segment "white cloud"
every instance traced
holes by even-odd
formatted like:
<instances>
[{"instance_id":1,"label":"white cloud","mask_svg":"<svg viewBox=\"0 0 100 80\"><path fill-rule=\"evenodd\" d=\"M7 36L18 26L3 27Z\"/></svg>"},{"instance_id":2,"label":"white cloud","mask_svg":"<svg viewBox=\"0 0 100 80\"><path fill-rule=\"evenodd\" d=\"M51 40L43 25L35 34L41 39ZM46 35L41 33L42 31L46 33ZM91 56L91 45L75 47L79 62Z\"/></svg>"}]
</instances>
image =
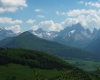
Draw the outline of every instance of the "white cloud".
<instances>
[{"instance_id":1,"label":"white cloud","mask_svg":"<svg viewBox=\"0 0 100 80\"><path fill-rule=\"evenodd\" d=\"M34 27L33 25L31 29L34 31L36 31L39 27L36 25L34 25Z\"/></svg>"},{"instance_id":2,"label":"white cloud","mask_svg":"<svg viewBox=\"0 0 100 80\"><path fill-rule=\"evenodd\" d=\"M70 26L73 24L81 23L84 28L88 28L92 30L94 29L94 27L98 29L100 29L100 17L99 16L95 14L96 15L92 14L90 14L86 16L82 15L78 16L78 18L70 18L66 19L63 23L64 23L63 27Z\"/></svg>"},{"instance_id":3,"label":"white cloud","mask_svg":"<svg viewBox=\"0 0 100 80\"><path fill-rule=\"evenodd\" d=\"M22 7L27 7L26 0L0 0L0 13L9 12L15 12L19 9L17 8L24 6Z\"/></svg>"},{"instance_id":4,"label":"white cloud","mask_svg":"<svg viewBox=\"0 0 100 80\"><path fill-rule=\"evenodd\" d=\"M57 10L56 13L58 16L60 14Z\"/></svg>"},{"instance_id":5,"label":"white cloud","mask_svg":"<svg viewBox=\"0 0 100 80\"><path fill-rule=\"evenodd\" d=\"M61 13L58 11L56 11L56 14L59 15L65 15L67 13L63 12Z\"/></svg>"},{"instance_id":6,"label":"white cloud","mask_svg":"<svg viewBox=\"0 0 100 80\"><path fill-rule=\"evenodd\" d=\"M38 18L45 18L45 16L41 15L37 15Z\"/></svg>"},{"instance_id":7,"label":"white cloud","mask_svg":"<svg viewBox=\"0 0 100 80\"><path fill-rule=\"evenodd\" d=\"M93 3L95 2L86 2L85 5L88 6L88 5L91 6L95 7L100 8L100 3L97 2Z\"/></svg>"},{"instance_id":8,"label":"white cloud","mask_svg":"<svg viewBox=\"0 0 100 80\"><path fill-rule=\"evenodd\" d=\"M77 3L82 4L85 2L81 1Z\"/></svg>"},{"instance_id":9,"label":"white cloud","mask_svg":"<svg viewBox=\"0 0 100 80\"><path fill-rule=\"evenodd\" d=\"M26 22L31 24L35 22L37 20L33 20L31 19Z\"/></svg>"},{"instance_id":10,"label":"white cloud","mask_svg":"<svg viewBox=\"0 0 100 80\"><path fill-rule=\"evenodd\" d=\"M6 24L4 23L12 24L16 24L20 23L20 24L24 21L21 20L17 20L19 19L12 21L12 18L4 17L0 17L0 23Z\"/></svg>"},{"instance_id":11,"label":"white cloud","mask_svg":"<svg viewBox=\"0 0 100 80\"><path fill-rule=\"evenodd\" d=\"M98 29L100 29L100 17L98 15L94 14L90 14L86 16L82 15L78 16L78 18L70 18L66 19L63 23L64 23L63 27L70 26L73 24L81 23L84 28L88 28L92 30L94 29L94 27Z\"/></svg>"},{"instance_id":12,"label":"white cloud","mask_svg":"<svg viewBox=\"0 0 100 80\"><path fill-rule=\"evenodd\" d=\"M67 16L77 16L85 14L98 14L98 11L91 9L88 10L82 9L81 10L77 9L78 10L74 10L67 12Z\"/></svg>"},{"instance_id":13,"label":"white cloud","mask_svg":"<svg viewBox=\"0 0 100 80\"><path fill-rule=\"evenodd\" d=\"M60 13L59 11L56 11L56 14L59 15L65 15L74 17L77 16L87 14L100 14L100 10L97 11L92 9L87 10L85 9L80 9L82 10L77 9L76 10L72 10L68 12L64 12Z\"/></svg>"},{"instance_id":14,"label":"white cloud","mask_svg":"<svg viewBox=\"0 0 100 80\"><path fill-rule=\"evenodd\" d=\"M98 29L100 29L100 17L98 15L94 14L88 14L87 16L83 15L80 15L76 18L68 18L64 21L60 23L54 23L52 20L48 21L44 21L39 23L39 24L32 27L33 30L38 30L36 29L41 28L46 31L59 31L65 28L65 27L72 26L74 24L81 23L84 28L88 28L92 30L94 29L94 27Z\"/></svg>"},{"instance_id":15,"label":"white cloud","mask_svg":"<svg viewBox=\"0 0 100 80\"><path fill-rule=\"evenodd\" d=\"M63 28L73 25L73 24L77 24L79 22L78 19L74 18L68 18L63 22L59 24L61 24Z\"/></svg>"},{"instance_id":16,"label":"white cloud","mask_svg":"<svg viewBox=\"0 0 100 80\"><path fill-rule=\"evenodd\" d=\"M97 15L89 15L86 17L87 27L90 27L92 30L94 27L98 29L100 28L100 17Z\"/></svg>"},{"instance_id":17,"label":"white cloud","mask_svg":"<svg viewBox=\"0 0 100 80\"><path fill-rule=\"evenodd\" d=\"M14 25L16 26L13 26L5 29L11 30L15 33L19 33L21 29L19 25Z\"/></svg>"},{"instance_id":18,"label":"white cloud","mask_svg":"<svg viewBox=\"0 0 100 80\"><path fill-rule=\"evenodd\" d=\"M62 26L60 24L56 23L55 23L51 20L49 21L45 21L41 22L37 25L33 26L32 29L36 28L38 28L36 29L41 28L46 31L58 31L62 29Z\"/></svg>"},{"instance_id":19,"label":"white cloud","mask_svg":"<svg viewBox=\"0 0 100 80\"><path fill-rule=\"evenodd\" d=\"M37 9L36 8L35 12L41 12L43 10Z\"/></svg>"},{"instance_id":20,"label":"white cloud","mask_svg":"<svg viewBox=\"0 0 100 80\"><path fill-rule=\"evenodd\" d=\"M0 8L0 13L9 12L15 12L19 9L16 7L11 7L9 8Z\"/></svg>"}]
</instances>

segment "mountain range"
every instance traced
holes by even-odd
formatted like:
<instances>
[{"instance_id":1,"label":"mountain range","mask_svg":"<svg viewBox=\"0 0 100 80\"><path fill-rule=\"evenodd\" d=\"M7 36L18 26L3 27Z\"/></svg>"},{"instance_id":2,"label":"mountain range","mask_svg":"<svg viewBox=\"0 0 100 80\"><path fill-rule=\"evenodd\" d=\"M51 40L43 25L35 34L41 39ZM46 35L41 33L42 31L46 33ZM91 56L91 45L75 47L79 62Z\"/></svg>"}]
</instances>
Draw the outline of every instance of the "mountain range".
<instances>
[{"instance_id":1,"label":"mountain range","mask_svg":"<svg viewBox=\"0 0 100 80\"><path fill-rule=\"evenodd\" d=\"M100 37L99 39L100 35L99 36L100 32L100 28L98 31L95 27L93 31L92 31L88 29L84 29L82 25L79 23L77 24L75 24L71 26L69 26L59 32L55 31L51 31L49 32L45 31L41 28L39 28L39 29L35 31L31 30L30 30L26 33L31 32L36 38L36 36L40 38L42 40L49 40L48 44L51 40L53 42L57 42L64 45L75 47L81 48L92 52L98 53L100 52L99 49L99 45ZM2 47L6 46L7 48L7 44L11 45L10 44L9 42L13 41L16 37L17 39L19 34L15 34L13 31L5 29L6 28L0 27L0 46ZM34 41L33 37L32 39L30 38L31 40L29 41L33 42ZM41 42L40 44L42 44Z\"/></svg>"},{"instance_id":2,"label":"mountain range","mask_svg":"<svg viewBox=\"0 0 100 80\"><path fill-rule=\"evenodd\" d=\"M100 28L98 31L95 27L93 31L92 31L88 29L84 29L82 25L79 23L77 24L75 24L71 26L69 26L59 32L51 31L49 32L45 31L41 28L40 28L37 30L36 31L30 30L28 31L39 37L47 40L58 42L65 45L76 47L83 48L89 44L89 43L93 41L99 37L100 37L99 33L100 35Z\"/></svg>"},{"instance_id":3,"label":"mountain range","mask_svg":"<svg viewBox=\"0 0 100 80\"><path fill-rule=\"evenodd\" d=\"M39 37L50 41L54 41L62 44L74 47L83 48L87 46L92 42L98 38L100 37L99 33L100 35L100 28L98 31L95 27L93 31L92 31L88 29L84 29L83 26L79 23L77 24L75 24L71 26L68 26L59 32L55 31L48 31L50 32L46 31L45 31L41 28L37 29L39 30L32 31L34 30L30 30L28 31L35 35ZM8 37L18 36L17 35L19 34L15 34L13 31L5 29L6 28L1 27L0 30L0 40L2 40Z\"/></svg>"},{"instance_id":4,"label":"mountain range","mask_svg":"<svg viewBox=\"0 0 100 80\"><path fill-rule=\"evenodd\" d=\"M27 31L23 33L16 37L10 37L0 41L0 47L7 48L22 48L27 49L36 50L48 53L52 55L54 55L60 57L64 59L67 59L70 58L68 59L72 58L70 59L75 58L88 60L91 59L89 60L93 59L97 60L98 59L98 55L95 54L90 52L85 51L81 49L68 46L66 46L62 44L55 42L46 40L38 37Z\"/></svg>"}]
</instances>

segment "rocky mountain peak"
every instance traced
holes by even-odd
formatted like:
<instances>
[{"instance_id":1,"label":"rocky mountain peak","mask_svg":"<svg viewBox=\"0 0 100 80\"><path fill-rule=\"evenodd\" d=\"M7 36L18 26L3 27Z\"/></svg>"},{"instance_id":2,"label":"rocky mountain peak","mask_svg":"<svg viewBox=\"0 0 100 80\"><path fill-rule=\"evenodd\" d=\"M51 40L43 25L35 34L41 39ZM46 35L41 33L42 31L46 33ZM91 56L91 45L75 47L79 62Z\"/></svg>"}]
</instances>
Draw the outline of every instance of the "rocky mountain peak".
<instances>
[{"instance_id":1,"label":"rocky mountain peak","mask_svg":"<svg viewBox=\"0 0 100 80\"><path fill-rule=\"evenodd\" d=\"M70 27L77 31L84 31L85 30L81 24L79 23L73 25Z\"/></svg>"}]
</instances>

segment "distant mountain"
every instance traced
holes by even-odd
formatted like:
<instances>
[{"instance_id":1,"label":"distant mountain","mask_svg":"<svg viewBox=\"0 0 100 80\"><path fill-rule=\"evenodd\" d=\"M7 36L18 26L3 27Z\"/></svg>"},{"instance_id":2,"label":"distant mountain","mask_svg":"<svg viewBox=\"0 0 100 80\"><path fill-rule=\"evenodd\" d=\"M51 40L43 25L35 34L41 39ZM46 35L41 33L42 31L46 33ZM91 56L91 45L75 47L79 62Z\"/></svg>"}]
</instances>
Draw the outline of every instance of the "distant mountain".
<instances>
[{"instance_id":1,"label":"distant mountain","mask_svg":"<svg viewBox=\"0 0 100 80\"><path fill-rule=\"evenodd\" d=\"M100 37L99 33L100 35L100 30L97 30L95 27L92 33L89 29L84 29L82 25L80 23L76 23L78 24L75 24L71 26L69 26L59 32L53 32L55 31L51 32L53 31L48 32L41 29L43 28L41 28L35 31L32 30L28 31L39 37L44 39L53 41L58 42L62 44L70 46L75 47L83 48L93 41L99 37Z\"/></svg>"},{"instance_id":2,"label":"distant mountain","mask_svg":"<svg viewBox=\"0 0 100 80\"><path fill-rule=\"evenodd\" d=\"M81 49L71 47L60 44L56 42L49 41L39 38L36 36L27 31L28 32L25 32L21 34L13 39L12 38L10 42L10 39L9 42L5 42L9 40L4 39L6 40L2 40L2 43L8 43L0 47L9 48L18 48L31 49L41 51L46 52L50 54L54 55L64 58L68 59L66 58L74 58L87 59L95 58L93 57L96 56L95 54L85 51Z\"/></svg>"},{"instance_id":3,"label":"distant mountain","mask_svg":"<svg viewBox=\"0 0 100 80\"><path fill-rule=\"evenodd\" d=\"M92 51L90 52L100 53L100 37L91 43L86 47L85 46L85 50Z\"/></svg>"},{"instance_id":4,"label":"distant mountain","mask_svg":"<svg viewBox=\"0 0 100 80\"><path fill-rule=\"evenodd\" d=\"M67 27L63 30L60 31L60 34L62 34L53 39L53 41L55 41L61 43L65 45L67 45L75 47L80 47L81 48L87 45L90 41L91 40L90 35L90 30L89 29L87 30L84 29L81 24L77 23L79 24L72 25L71 27Z\"/></svg>"},{"instance_id":5,"label":"distant mountain","mask_svg":"<svg viewBox=\"0 0 100 80\"><path fill-rule=\"evenodd\" d=\"M41 28L39 28L39 29L35 31L31 30L28 31L35 35L39 37L47 40L51 40L55 38L57 36L58 36L59 33L54 31L50 31L50 32L45 31Z\"/></svg>"},{"instance_id":6,"label":"distant mountain","mask_svg":"<svg viewBox=\"0 0 100 80\"><path fill-rule=\"evenodd\" d=\"M51 32L43 31L41 28L35 31L31 30L29 31L35 35L37 35L37 36L42 38L45 39L53 41L58 42L62 44L70 46L77 47L81 48L87 45L88 45L88 44L91 40L91 34L92 34L90 30L88 29L84 29L82 25L80 23L76 24L71 26L72 27L67 27L59 32Z\"/></svg>"},{"instance_id":7,"label":"distant mountain","mask_svg":"<svg viewBox=\"0 0 100 80\"><path fill-rule=\"evenodd\" d=\"M70 28L70 26L65 28L65 29L60 31L60 35L64 35L70 33L71 31L76 31L80 32L81 31L85 31L85 30L81 24L79 23L74 25L73 24ZM74 33L75 32L73 32L73 33Z\"/></svg>"},{"instance_id":8,"label":"distant mountain","mask_svg":"<svg viewBox=\"0 0 100 80\"><path fill-rule=\"evenodd\" d=\"M14 34L13 31L5 29L6 28L0 27L0 40L4 39L4 38L16 36L15 32Z\"/></svg>"}]
</instances>

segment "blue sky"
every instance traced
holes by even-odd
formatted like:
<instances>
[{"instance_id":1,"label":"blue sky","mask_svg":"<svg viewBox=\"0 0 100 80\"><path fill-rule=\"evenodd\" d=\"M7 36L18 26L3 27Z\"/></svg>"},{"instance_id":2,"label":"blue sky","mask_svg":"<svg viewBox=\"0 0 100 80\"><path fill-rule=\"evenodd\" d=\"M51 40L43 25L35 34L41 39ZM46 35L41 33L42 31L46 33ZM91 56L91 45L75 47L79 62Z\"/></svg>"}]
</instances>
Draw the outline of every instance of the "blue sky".
<instances>
[{"instance_id":1,"label":"blue sky","mask_svg":"<svg viewBox=\"0 0 100 80\"><path fill-rule=\"evenodd\" d=\"M70 26L74 24L80 23L82 24L84 28L88 28L92 30L93 30L94 27L98 29L100 28L100 0L67 0L0 0L0 26L5 28L8 29L13 30L15 33L22 32L32 29L33 30L37 30L38 28L42 28L43 30L50 31L59 31L63 29L68 26Z\"/></svg>"}]
</instances>

